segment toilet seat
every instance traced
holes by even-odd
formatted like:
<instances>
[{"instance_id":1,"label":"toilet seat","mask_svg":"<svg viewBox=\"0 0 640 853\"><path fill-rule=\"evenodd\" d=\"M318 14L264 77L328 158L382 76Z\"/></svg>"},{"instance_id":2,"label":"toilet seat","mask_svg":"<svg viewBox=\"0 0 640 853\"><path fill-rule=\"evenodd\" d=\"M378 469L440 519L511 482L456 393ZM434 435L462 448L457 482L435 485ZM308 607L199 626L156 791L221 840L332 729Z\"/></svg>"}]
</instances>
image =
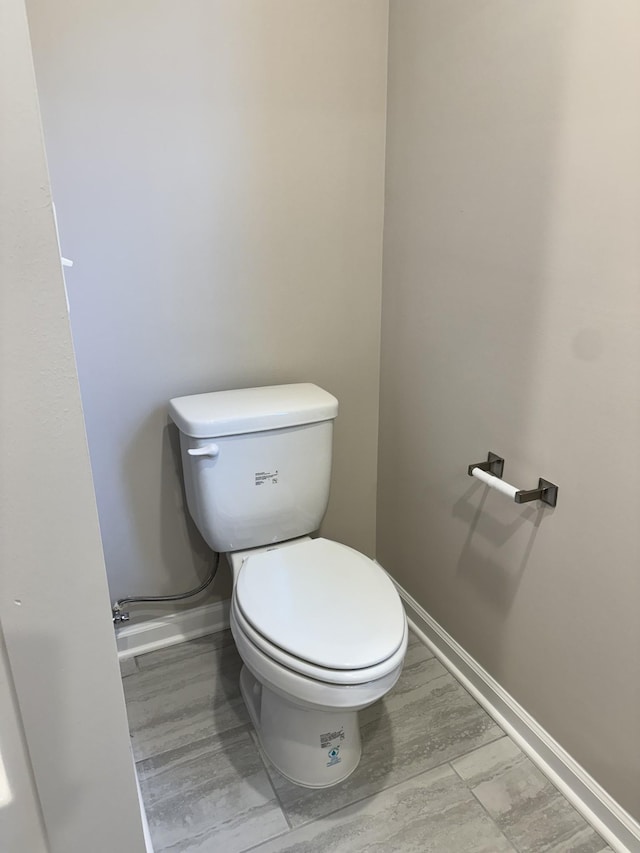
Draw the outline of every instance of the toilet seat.
<instances>
[{"instance_id":1,"label":"toilet seat","mask_svg":"<svg viewBox=\"0 0 640 853\"><path fill-rule=\"evenodd\" d=\"M341 669L330 669L317 666L288 653L271 643L254 629L244 617L234 596L231 605L231 609L236 628L240 630L246 642L271 660L293 672L324 684L343 685L361 685L382 679L401 665L404 659L408 642L408 628L405 623L403 638L399 647L388 659L371 667L351 670Z\"/></svg>"},{"instance_id":2,"label":"toilet seat","mask_svg":"<svg viewBox=\"0 0 640 853\"><path fill-rule=\"evenodd\" d=\"M292 670L319 681L336 684L360 684L383 677L403 660L407 641L407 624L403 606L393 584L380 566L355 550L326 539L314 539L249 555L240 569L234 589L233 605L238 626L249 641L272 659Z\"/></svg>"}]
</instances>

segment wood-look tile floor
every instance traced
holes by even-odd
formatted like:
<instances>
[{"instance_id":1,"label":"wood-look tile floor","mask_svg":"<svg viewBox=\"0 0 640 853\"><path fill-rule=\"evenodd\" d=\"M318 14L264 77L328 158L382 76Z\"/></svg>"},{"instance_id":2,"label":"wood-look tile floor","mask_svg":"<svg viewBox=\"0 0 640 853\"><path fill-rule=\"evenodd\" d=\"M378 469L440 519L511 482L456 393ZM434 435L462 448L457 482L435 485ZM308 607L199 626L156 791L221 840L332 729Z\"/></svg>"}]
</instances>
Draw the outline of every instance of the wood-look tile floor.
<instances>
[{"instance_id":1,"label":"wood-look tile floor","mask_svg":"<svg viewBox=\"0 0 640 853\"><path fill-rule=\"evenodd\" d=\"M451 675L414 636L411 640L404 669L397 686L381 701L360 713L363 753L359 767L347 780L329 789L313 790L299 787L284 779L262 754L239 692L240 659L229 631L137 657L122 664L122 673L134 753L155 853L239 853L250 850L260 853L428 853L569 853L601 853L610 849Z\"/></svg>"}]
</instances>

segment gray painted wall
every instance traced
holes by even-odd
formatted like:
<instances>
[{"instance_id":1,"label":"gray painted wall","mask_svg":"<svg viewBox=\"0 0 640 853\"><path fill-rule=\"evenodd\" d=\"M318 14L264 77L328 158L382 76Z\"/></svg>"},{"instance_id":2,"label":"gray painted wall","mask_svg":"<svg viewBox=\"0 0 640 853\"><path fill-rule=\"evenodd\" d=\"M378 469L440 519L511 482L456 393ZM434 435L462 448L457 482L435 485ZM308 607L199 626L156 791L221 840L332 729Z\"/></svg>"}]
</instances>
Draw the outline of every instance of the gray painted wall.
<instances>
[{"instance_id":1,"label":"gray painted wall","mask_svg":"<svg viewBox=\"0 0 640 853\"><path fill-rule=\"evenodd\" d=\"M629 811L640 818L640 682L638 675L640 576L640 491L640 157L640 5L634 0L516 3L505 0L397 0L391 3L390 28L377 556L430 613ZM506 480L532 488L540 475L560 484L557 510L519 507L466 476L467 464L484 459L490 449L506 457Z\"/></svg>"},{"instance_id":2,"label":"gray painted wall","mask_svg":"<svg viewBox=\"0 0 640 853\"><path fill-rule=\"evenodd\" d=\"M103 853L114 850L113 833L117 831L131 853L145 850L121 679L117 661L94 494L51 201L25 10L23 0L8 0L2 4L0 35L0 114L2 118L0 154L0 312L3 321L0 342L0 695L0 751L13 797L8 806L0 805L1 847L4 852ZM31 770L43 819L46 842L40 824Z\"/></svg>"},{"instance_id":3,"label":"gray painted wall","mask_svg":"<svg viewBox=\"0 0 640 853\"><path fill-rule=\"evenodd\" d=\"M175 432L167 426L166 402L172 396L218 389L297 381L314 381L340 398L331 497L323 533L369 554L374 554L387 29L387 2L344 3L339 0L197 0L187 6L173 2L106 3L95 0L29 0L28 7L44 126L63 249L76 265L67 274L72 322L111 594L164 593L194 585L205 573L209 552L185 514ZM229 595L229 577L216 581L218 596Z\"/></svg>"}]
</instances>

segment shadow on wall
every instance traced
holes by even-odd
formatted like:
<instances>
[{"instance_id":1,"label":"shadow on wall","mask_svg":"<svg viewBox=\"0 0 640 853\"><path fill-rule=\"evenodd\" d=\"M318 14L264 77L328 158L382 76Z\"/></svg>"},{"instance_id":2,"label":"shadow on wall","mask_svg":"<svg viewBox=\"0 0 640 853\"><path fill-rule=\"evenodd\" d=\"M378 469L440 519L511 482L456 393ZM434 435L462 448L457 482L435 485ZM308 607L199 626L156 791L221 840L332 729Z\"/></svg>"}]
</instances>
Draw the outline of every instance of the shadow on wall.
<instances>
[{"instance_id":1,"label":"shadow on wall","mask_svg":"<svg viewBox=\"0 0 640 853\"><path fill-rule=\"evenodd\" d=\"M158 550L158 571L153 580L156 589L135 589L132 594L146 594L157 595L181 593L195 587L205 579L211 568L213 553L199 532L188 510L182 471L179 431L173 423L167 422L166 409L155 410L140 427L125 453L123 460L123 483L133 521L131 526L139 540L139 552L148 552L154 543L154 531L160 530ZM222 560L219 573L212 587L195 597L181 602L155 603L153 607L154 611L166 608L168 612L201 604L213 594L217 598L229 596L230 584L226 561ZM140 477L140 455L150 455L151 451L155 460L148 459L147 470L155 471L156 495L149 479ZM158 442L149 442L149 435L160 435L160 460L157 459ZM135 613L142 616L142 611L138 608Z\"/></svg>"},{"instance_id":2,"label":"shadow on wall","mask_svg":"<svg viewBox=\"0 0 640 853\"><path fill-rule=\"evenodd\" d=\"M193 562L193 566L200 578L208 571L212 558L212 551L202 537L190 514L187 504L182 465L179 430L172 422L168 422L162 431L162 458L160 466L162 471L160 515L161 515L161 543L162 553L169 565L177 565L180 558L184 559L185 549L175 542L180 539L188 542L188 552Z\"/></svg>"},{"instance_id":3,"label":"shadow on wall","mask_svg":"<svg viewBox=\"0 0 640 853\"><path fill-rule=\"evenodd\" d=\"M474 482L465 494L453 506L453 516L461 520L469 528L457 564L457 576L466 583L473 585L476 592L495 610L502 616L507 615L531 556L546 507L527 507L509 521L504 521L494 515L487 505L490 494L489 487ZM520 541L511 552L508 562L496 558L500 551L520 531ZM471 498L484 491L478 504Z\"/></svg>"}]
</instances>

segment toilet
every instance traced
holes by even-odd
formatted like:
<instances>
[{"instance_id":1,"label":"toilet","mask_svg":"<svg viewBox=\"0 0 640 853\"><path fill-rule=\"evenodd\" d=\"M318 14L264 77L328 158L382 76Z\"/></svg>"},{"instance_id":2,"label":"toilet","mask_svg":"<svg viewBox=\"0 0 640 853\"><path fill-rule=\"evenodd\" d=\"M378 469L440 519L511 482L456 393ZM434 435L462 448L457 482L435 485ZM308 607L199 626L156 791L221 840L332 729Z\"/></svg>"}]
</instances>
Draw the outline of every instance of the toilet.
<instances>
[{"instance_id":1,"label":"toilet","mask_svg":"<svg viewBox=\"0 0 640 853\"><path fill-rule=\"evenodd\" d=\"M239 687L263 751L275 767L292 782L311 788L329 787L343 780L356 769L362 752L357 712L381 698L395 685L401 671L409 637L403 605L391 580L378 564L352 548L324 538L314 538L328 505L331 466L333 423L339 410L336 398L314 384L303 383L207 393L175 398L169 404L170 416L179 429L185 489L189 511L209 547L228 558L233 574L230 628L243 663Z\"/></svg>"}]
</instances>

